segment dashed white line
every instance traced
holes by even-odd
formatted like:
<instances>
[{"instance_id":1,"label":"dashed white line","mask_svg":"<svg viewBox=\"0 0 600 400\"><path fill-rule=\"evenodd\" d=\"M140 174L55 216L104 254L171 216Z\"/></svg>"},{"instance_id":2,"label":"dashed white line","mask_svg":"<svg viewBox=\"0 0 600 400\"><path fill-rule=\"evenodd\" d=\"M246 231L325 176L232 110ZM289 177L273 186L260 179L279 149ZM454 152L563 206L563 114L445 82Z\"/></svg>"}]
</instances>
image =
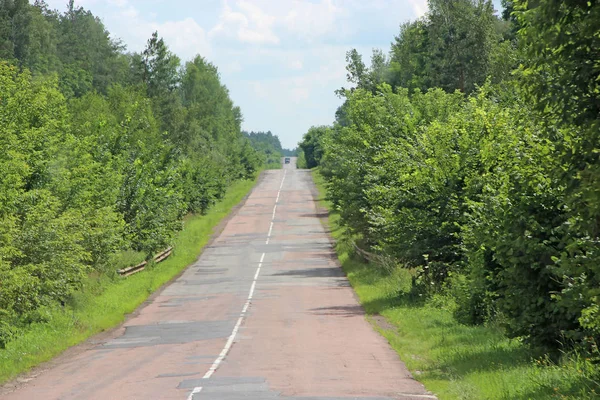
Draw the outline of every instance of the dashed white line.
<instances>
[{"instance_id":1,"label":"dashed white line","mask_svg":"<svg viewBox=\"0 0 600 400\"><path fill-rule=\"evenodd\" d=\"M241 313L223 349L217 358L213 363L202 379L209 379L218 368L222 361L224 360L232 346L238 331L245 317L252 300L259 275L266 253L263 252L262 254L252 282L248 296ZM281 192L287 172L286 169L280 185L272 215L272 219L266 241L268 245L271 236L276 212L277 204L279 200ZM195 387L189 395L187 400L193 400L194 395L198 393L202 390L202 387Z\"/></svg>"},{"instance_id":2,"label":"dashed white line","mask_svg":"<svg viewBox=\"0 0 600 400\"><path fill-rule=\"evenodd\" d=\"M243 307L242 311L232 332L227 341L225 346L217 358L203 377L203 379L207 379L211 377L217 369L228 353L234 341L238 331L249 307L254 293L257 281L266 253L262 253L261 258L256 271L247 299Z\"/></svg>"},{"instance_id":3,"label":"dashed white line","mask_svg":"<svg viewBox=\"0 0 600 400\"><path fill-rule=\"evenodd\" d=\"M187 400L193 400L194 395L202 391L202 387L195 387L192 391L187 398Z\"/></svg>"},{"instance_id":4,"label":"dashed white line","mask_svg":"<svg viewBox=\"0 0 600 400\"><path fill-rule=\"evenodd\" d=\"M287 170L285 170L284 173L284 175L281 182L279 190L281 191L281 190L283 186L284 182L287 172Z\"/></svg>"},{"instance_id":5,"label":"dashed white line","mask_svg":"<svg viewBox=\"0 0 600 400\"><path fill-rule=\"evenodd\" d=\"M272 215L272 220L274 220L276 212L277 206L277 204L275 204Z\"/></svg>"},{"instance_id":6,"label":"dashed white line","mask_svg":"<svg viewBox=\"0 0 600 400\"><path fill-rule=\"evenodd\" d=\"M272 220L270 226L269 231L267 237L270 237L271 236L274 223Z\"/></svg>"},{"instance_id":7,"label":"dashed white line","mask_svg":"<svg viewBox=\"0 0 600 400\"><path fill-rule=\"evenodd\" d=\"M244 315L241 315L238 319L236 324L230 336L229 337L225 346L221 352L218 357L207 372L203 377L203 379L207 379L211 377L214 372L215 372L222 361L223 361L230 349L236 336L240 326L244 318Z\"/></svg>"}]
</instances>

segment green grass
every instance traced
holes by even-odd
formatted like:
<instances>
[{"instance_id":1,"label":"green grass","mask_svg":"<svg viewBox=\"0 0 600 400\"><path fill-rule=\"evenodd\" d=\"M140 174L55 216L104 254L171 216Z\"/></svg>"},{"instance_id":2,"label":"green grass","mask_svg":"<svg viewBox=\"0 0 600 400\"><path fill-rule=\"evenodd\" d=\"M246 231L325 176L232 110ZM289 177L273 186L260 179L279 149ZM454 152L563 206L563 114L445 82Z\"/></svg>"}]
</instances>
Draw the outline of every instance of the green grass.
<instances>
[{"instance_id":1,"label":"green grass","mask_svg":"<svg viewBox=\"0 0 600 400\"><path fill-rule=\"evenodd\" d=\"M268 170L281 169L282 169L282 166L281 161L277 160L277 161L270 162L265 164L264 168Z\"/></svg>"},{"instance_id":2,"label":"green grass","mask_svg":"<svg viewBox=\"0 0 600 400\"><path fill-rule=\"evenodd\" d=\"M33 324L16 338L8 343L6 349L0 350L0 384L37 365L54 357L69 347L81 342L99 332L112 328L122 322L127 314L132 312L154 292L179 273L196 259L216 227L242 199L254 185L256 181L240 181L231 186L223 200L214 205L206 215L189 216L184 222L184 228L175 239L173 255L166 260L138 274L116 281L111 281L105 277L90 277L85 289L75 297L71 306L64 309L45 310L46 322ZM136 259L138 254L129 254L127 258Z\"/></svg>"},{"instance_id":3,"label":"green grass","mask_svg":"<svg viewBox=\"0 0 600 400\"><path fill-rule=\"evenodd\" d=\"M341 225L339 215L331 209L331 204L324 199L325 183L317 171L313 171L313 177L321 195L320 204L329 210L328 227L336 243L337 255L372 324L390 343L415 377L442 400L457 399L481 400L490 399L516 400L535 399L587 399L600 398L600 384L587 377L594 375L594 365L589 360L571 355L559 365L548 362L533 359L526 347L516 340L507 339L499 326L466 326L459 323L453 318L450 299L439 296L423 304L417 304L401 296L402 286L406 286L407 277L400 273L391 274L354 256L345 228ZM374 315L382 315L390 326L381 327L375 321Z\"/></svg>"}]
</instances>

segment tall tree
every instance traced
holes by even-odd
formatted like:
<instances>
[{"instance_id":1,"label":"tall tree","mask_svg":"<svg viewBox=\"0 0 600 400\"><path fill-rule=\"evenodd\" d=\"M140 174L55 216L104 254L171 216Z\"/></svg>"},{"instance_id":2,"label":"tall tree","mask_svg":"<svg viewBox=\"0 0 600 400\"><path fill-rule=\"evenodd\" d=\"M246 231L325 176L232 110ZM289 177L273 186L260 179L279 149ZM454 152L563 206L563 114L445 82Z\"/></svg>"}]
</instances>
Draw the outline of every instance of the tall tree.
<instances>
[{"instance_id":1,"label":"tall tree","mask_svg":"<svg viewBox=\"0 0 600 400\"><path fill-rule=\"evenodd\" d=\"M424 91L433 86L432 81L434 77L431 71L432 67L429 57L429 45L427 24L424 20L420 19L413 22L408 22L401 25L399 34L392 43L391 56L391 79L390 83L396 86L408 88L412 92L415 88Z\"/></svg>"},{"instance_id":2,"label":"tall tree","mask_svg":"<svg viewBox=\"0 0 600 400\"><path fill-rule=\"evenodd\" d=\"M392 45L391 59L392 71L390 83L408 88L425 90L432 87L440 87L449 92L456 90L467 93L472 92L477 85L481 85L494 69L493 52L498 42L502 39L497 30L498 19L495 15L491 0L429 0L429 13L424 18L411 23L402 24L399 34Z\"/></svg>"},{"instance_id":3,"label":"tall tree","mask_svg":"<svg viewBox=\"0 0 600 400\"><path fill-rule=\"evenodd\" d=\"M158 32L154 31L147 43L146 49L142 53L143 80L148 85L148 93L152 98L172 91L176 88L179 82L178 70L180 63L180 59L169 50L163 39L158 37Z\"/></svg>"},{"instance_id":4,"label":"tall tree","mask_svg":"<svg viewBox=\"0 0 600 400\"><path fill-rule=\"evenodd\" d=\"M11 60L22 60L27 57L29 41L29 33L31 30L31 8L28 0L0 0L0 58Z\"/></svg>"}]
</instances>

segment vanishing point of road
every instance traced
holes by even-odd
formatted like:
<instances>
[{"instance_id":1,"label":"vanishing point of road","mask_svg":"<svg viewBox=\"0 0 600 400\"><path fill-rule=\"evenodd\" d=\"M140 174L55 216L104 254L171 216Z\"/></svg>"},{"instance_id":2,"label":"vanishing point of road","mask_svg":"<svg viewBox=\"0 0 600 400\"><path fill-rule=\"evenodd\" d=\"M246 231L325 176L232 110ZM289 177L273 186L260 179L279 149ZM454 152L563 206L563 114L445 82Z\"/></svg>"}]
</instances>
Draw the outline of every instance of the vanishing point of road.
<instances>
[{"instance_id":1,"label":"vanishing point of road","mask_svg":"<svg viewBox=\"0 0 600 400\"><path fill-rule=\"evenodd\" d=\"M266 172L245 202L228 221L223 230L192 265L123 325L109 335L100 336L58 358L28 381L0 391L2 399L121 399L258 400L279 399L302 400L396 400L435 399L410 374L386 341L368 323L352 289L337 262L329 239L319 219L310 172L296 169L294 160L283 169Z\"/></svg>"}]
</instances>

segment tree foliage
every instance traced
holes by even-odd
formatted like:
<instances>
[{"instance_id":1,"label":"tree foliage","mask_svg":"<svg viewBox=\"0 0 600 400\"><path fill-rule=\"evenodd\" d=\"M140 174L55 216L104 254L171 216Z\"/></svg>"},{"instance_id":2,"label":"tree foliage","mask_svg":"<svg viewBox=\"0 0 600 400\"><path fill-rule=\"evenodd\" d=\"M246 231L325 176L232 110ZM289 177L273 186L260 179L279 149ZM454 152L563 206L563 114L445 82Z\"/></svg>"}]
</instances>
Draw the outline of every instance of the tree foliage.
<instances>
[{"instance_id":1,"label":"tree foliage","mask_svg":"<svg viewBox=\"0 0 600 400\"><path fill-rule=\"evenodd\" d=\"M299 146L303 153L304 167L309 168L314 168L319 164L323 155L323 144L322 142L329 127L323 126L318 127L311 127L308 132L304 135L303 140Z\"/></svg>"},{"instance_id":2,"label":"tree foliage","mask_svg":"<svg viewBox=\"0 0 600 400\"><path fill-rule=\"evenodd\" d=\"M246 137L248 138L251 145L258 153L261 157L261 162L268 167L277 168L281 167L281 159L284 155L284 151L279 140L278 136L272 134L271 131L263 132L256 132L253 131L249 132L243 132Z\"/></svg>"},{"instance_id":3,"label":"tree foliage","mask_svg":"<svg viewBox=\"0 0 600 400\"><path fill-rule=\"evenodd\" d=\"M394 87L408 88L410 94L415 88L425 92L430 88L441 88L450 93L456 90L466 93L471 93L479 86L483 85L488 78L496 83L508 78L510 71L518 64L513 41L510 34L512 25L496 17L491 0L430 0L429 11L423 18L401 24L399 35L395 37L388 57L380 49L374 49L371 57L370 66L366 66L360 54L353 48L346 55L348 81L356 88L369 90L374 93L380 84L387 83ZM343 97L344 89L336 92Z\"/></svg>"}]
</instances>

